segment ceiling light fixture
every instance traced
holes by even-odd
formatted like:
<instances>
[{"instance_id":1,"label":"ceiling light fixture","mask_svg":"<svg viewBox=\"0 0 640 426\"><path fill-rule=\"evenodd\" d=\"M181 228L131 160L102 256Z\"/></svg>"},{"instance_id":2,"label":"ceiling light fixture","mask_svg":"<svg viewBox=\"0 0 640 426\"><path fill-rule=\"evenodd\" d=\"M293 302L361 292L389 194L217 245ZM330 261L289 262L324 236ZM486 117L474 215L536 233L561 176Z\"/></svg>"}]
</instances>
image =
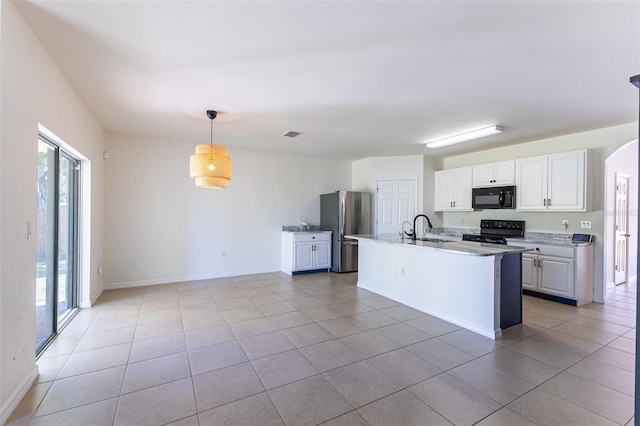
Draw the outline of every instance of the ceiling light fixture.
<instances>
[{"instance_id":1,"label":"ceiling light fixture","mask_svg":"<svg viewBox=\"0 0 640 426\"><path fill-rule=\"evenodd\" d=\"M190 156L190 176L195 179L195 183L196 187L221 189L226 188L228 180L230 180L232 175L232 163L227 154L227 149L222 146L213 144L213 120L217 117L217 112L209 109L206 113L211 122L210 144L201 144L196 146L195 154Z\"/></svg>"},{"instance_id":2,"label":"ceiling light fixture","mask_svg":"<svg viewBox=\"0 0 640 426\"><path fill-rule=\"evenodd\" d=\"M431 148L437 148L450 145L480 138L497 134L502 133L504 128L501 126L495 125L492 126L476 130L440 139L426 143L426 147Z\"/></svg>"}]
</instances>

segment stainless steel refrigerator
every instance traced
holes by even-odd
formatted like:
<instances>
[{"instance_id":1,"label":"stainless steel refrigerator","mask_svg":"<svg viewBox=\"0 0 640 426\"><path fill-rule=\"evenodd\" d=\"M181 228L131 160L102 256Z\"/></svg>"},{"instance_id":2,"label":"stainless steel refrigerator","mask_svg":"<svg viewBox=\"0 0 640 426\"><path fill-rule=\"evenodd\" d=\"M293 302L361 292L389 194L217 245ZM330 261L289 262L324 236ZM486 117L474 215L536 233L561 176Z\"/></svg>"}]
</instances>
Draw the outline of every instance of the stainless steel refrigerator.
<instances>
[{"instance_id":1,"label":"stainless steel refrigerator","mask_svg":"<svg viewBox=\"0 0 640 426\"><path fill-rule=\"evenodd\" d=\"M333 231L332 238L332 265L331 270L335 272L352 272L358 270L358 240L348 239L344 235L371 234L372 230L371 222L372 218L371 194L366 192L337 191L329 194L321 194L320 199L321 208L320 217L320 225L322 230Z\"/></svg>"}]
</instances>

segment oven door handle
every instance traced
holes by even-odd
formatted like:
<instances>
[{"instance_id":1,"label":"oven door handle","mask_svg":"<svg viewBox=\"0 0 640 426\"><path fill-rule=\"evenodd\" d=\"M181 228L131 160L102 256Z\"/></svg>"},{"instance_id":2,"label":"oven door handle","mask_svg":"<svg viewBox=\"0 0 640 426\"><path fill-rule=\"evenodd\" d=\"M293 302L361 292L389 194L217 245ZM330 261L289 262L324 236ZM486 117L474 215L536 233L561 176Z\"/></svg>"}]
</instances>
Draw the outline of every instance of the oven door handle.
<instances>
[{"instance_id":1,"label":"oven door handle","mask_svg":"<svg viewBox=\"0 0 640 426\"><path fill-rule=\"evenodd\" d=\"M499 202L500 207L504 207L505 199L505 191L503 190L501 190L499 194L498 202Z\"/></svg>"}]
</instances>

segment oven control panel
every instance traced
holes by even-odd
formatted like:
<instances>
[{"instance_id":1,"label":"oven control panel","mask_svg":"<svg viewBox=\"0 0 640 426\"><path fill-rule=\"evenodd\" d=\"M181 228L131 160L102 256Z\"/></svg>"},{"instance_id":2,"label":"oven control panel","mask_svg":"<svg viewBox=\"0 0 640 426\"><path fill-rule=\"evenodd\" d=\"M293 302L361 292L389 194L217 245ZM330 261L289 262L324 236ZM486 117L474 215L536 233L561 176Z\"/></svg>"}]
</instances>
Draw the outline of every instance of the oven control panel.
<instances>
[{"instance_id":1,"label":"oven control panel","mask_svg":"<svg viewBox=\"0 0 640 426\"><path fill-rule=\"evenodd\" d=\"M513 237L517 238L524 237L525 227L525 221L499 220L482 219L480 224L481 234L486 235L497 235L507 237Z\"/></svg>"}]
</instances>

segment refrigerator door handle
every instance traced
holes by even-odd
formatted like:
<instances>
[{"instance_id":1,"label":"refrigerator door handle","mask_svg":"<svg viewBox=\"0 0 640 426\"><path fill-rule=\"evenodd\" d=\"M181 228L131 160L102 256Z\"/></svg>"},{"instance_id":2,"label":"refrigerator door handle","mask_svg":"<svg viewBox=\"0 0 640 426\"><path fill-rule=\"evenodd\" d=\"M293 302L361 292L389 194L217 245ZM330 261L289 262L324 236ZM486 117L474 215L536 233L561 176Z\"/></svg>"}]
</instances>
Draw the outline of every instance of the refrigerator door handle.
<instances>
[{"instance_id":1,"label":"refrigerator door handle","mask_svg":"<svg viewBox=\"0 0 640 426\"><path fill-rule=\"evenodd\" d=\"M340 234L338 239L341 240L344 238L346 225L345 208L345 198L341 198L343 199L340 199L340 210L341 208L340 215L340 226L341 224Z\"/></svg>"}]
</instances>

